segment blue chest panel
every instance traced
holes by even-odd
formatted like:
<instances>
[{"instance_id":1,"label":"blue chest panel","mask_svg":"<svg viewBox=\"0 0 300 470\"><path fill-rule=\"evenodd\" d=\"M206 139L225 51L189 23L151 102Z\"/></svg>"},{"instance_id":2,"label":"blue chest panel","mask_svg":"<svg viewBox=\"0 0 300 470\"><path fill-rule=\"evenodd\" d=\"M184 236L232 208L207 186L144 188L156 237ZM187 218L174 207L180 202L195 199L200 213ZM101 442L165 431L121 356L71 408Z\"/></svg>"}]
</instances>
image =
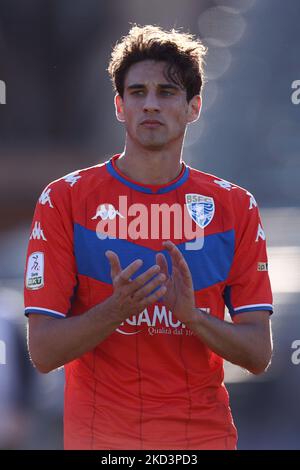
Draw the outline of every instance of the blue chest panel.
<instances>
[{"instance_id":1,"label":"blue chest panel","mask_svg":"<svg viewBox=\"0 0 300 470\"><path fill-rule=\"evenodd\" d=\"M118 254L123 269L133 261L138 258L143 259L143 265L136 274L137 275L144 271L154 264L157 251L123 239L110 238L106 238L102 240L97 237L96 232L88 229L76 223L74 229L74 243L76 260L78 273L100 281L106 283L111 284L110 268L109 263L105 255L106 250L112 250ZM226 232L209 235L204 238L202 248L194 249L187 249L188 244L192 248L192 244L180 243L177 246L184 256L192 273L193 283L195 291L206 288L212 285L226 280L228 276L232 263L234 254L234 230L230 230ZM171 266L170 258L166 250L162 250L168 261L170 272Z\"/></svg>"}]
</instances>

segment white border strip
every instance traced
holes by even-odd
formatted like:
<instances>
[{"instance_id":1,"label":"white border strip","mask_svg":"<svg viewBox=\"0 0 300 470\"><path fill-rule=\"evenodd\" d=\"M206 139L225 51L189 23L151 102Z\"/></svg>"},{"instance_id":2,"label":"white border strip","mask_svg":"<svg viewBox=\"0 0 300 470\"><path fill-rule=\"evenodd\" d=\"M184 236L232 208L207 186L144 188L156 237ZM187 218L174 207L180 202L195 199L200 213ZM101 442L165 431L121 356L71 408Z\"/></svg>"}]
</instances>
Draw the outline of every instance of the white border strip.
<instances>
[{"instance_id":1,"label":"white border strip","mask_svg":"<svg viewBox=\"0 0 300 470\"><path fill-rule=\"evenodd\" d=\"M271 304L249 304L251 305L246 305L235 308L234 309L235 312L245 308L263 307L271 307L269 308L273 309L273 305Z\"/></svg>"},{"instance_id":2,"label":"white border strip","mask_svg":"<svg viewBox=\"0 0 300 470\"><path fill-rule=\"evenodd\" d=\"M37 307L29 306L25 308L25 313L29 310L43 311L56 314L62 316L62 317L66 317L66 315L61 313L54 310L44 308L40 307Z\"/></svg>"}]
</instances>

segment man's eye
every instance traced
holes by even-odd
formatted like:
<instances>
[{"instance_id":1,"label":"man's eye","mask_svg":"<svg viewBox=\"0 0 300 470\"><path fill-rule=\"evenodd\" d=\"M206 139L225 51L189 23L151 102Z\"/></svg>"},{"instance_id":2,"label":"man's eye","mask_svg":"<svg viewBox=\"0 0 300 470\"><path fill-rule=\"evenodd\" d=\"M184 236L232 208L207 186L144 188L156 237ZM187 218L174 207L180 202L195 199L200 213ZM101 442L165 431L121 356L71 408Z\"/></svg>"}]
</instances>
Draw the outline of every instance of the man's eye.
<instances>
[{"instance_id":1,"label":"man's eye","mask_svg":"<svg viewBox=\"0 0 300 470\"><path fill-rule=\"evenodd\" d=\"M169 90L161 90L161 94L165 96L170 96L174 94L173 91Z\"/></svg>"},{"instance_id":2,"label":"man's eye","mask_svg":"<svg viewBox=\"0 0 300 470\"><path fill-rule=\"evenodd\" d=\"M142 90L135 90L130 94L140 96L144 94L144 91Z\"/></svg>"}]
</instances>

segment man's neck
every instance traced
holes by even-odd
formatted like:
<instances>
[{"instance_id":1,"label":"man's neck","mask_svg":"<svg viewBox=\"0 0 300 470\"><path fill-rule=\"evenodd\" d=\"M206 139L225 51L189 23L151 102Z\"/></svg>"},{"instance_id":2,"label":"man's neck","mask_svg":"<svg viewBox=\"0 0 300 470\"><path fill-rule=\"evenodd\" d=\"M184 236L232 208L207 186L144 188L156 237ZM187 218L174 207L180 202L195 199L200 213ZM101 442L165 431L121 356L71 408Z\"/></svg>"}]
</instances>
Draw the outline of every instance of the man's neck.
<instances>
[{"instance_id":1,"label":"man's neck","mask_svg":"<svg viewBox=\"0 0 300 470\"><path fill-rule=\"evenodd\" d=\"M126 149L116 161L116 166L124 175L137 182L142 184L155 185L161 185L166 184L175 179L180 174L182 167L181 154L171 154L170 152L158 151L147 151L137 152L134 154Z\"/></svg>"}]
</instances>

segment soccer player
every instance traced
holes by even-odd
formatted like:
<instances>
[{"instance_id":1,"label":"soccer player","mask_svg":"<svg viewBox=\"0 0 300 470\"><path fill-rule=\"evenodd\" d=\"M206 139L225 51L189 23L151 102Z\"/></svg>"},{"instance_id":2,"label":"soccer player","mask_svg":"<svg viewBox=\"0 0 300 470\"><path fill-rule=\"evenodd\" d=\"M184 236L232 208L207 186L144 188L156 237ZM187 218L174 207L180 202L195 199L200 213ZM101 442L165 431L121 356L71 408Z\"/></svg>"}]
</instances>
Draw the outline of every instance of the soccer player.
<instances>
[{"instance_id":1,"label":"soccer player","mask_svg":"<svg viewBox=\"0 0 300 470\"><path fill-rule=\"evenodd\" d=\"M223 358L256 374L262 373L269 364L272 350L269 317L273 305L268 273L265 236L254 197L241 187L187 166L182 159L182 148L187 125L198 118L201 106L202 65L205 49L198 39L182 32L166 31L154 26L134 27L113 49L109 70L116 92L115 103L117 119L125 125L126 137L124 151L103 164L77 171L49 184L39 198L33 220L28 251L25 281L25 312L29 319L29 347L32 361L41 372L46 373L64 365L66 374L64 427L66 449L236 449L237 436L230 410L227 390L223 383ZM234 322L224 321L225 304Z\"/></svg>"}]
</instances>

